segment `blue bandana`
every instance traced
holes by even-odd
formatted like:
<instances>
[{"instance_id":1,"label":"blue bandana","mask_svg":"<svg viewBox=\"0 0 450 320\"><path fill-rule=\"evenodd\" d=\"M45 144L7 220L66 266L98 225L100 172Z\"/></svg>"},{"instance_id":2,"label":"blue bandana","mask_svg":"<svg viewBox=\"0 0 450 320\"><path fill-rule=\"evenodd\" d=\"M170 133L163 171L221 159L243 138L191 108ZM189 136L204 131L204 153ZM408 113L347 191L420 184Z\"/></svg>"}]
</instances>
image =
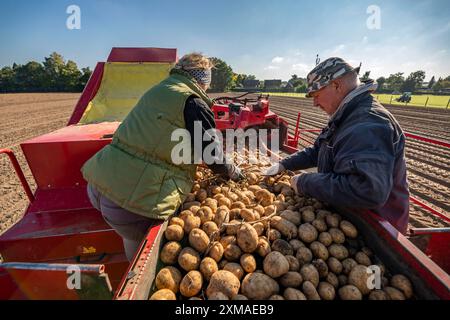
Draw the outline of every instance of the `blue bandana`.
<instances>
[{"instance_id":1,"label":"blue bandana","mask_svg":"<svg viewBox=\"0 0 450 320\"><path fill-rule=\"evenodd\" d=\"M192 69L188 70L182 69L186 72L196 80L199 84L206 85L210 85L211 81L211 69Z\"/></svg>"}]
</instances>

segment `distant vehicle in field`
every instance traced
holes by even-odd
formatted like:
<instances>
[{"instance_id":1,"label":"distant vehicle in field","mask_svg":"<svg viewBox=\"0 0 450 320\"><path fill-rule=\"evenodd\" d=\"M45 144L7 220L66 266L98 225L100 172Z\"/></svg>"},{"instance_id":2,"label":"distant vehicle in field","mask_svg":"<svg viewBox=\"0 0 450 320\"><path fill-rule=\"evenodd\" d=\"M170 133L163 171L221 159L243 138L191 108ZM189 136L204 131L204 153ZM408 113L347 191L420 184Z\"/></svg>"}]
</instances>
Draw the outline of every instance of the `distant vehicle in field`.
<instances>
[{"instance_id":1,"label":"distant vehicle in field","mask_svg":"<svg viewBox=\"0 0 450 320\"><path fill-rule=\"evenodd\" d=\"M400 97L395 100L398 102L402 102L409 103L411 100L411 92L404 92Z\"/></svg>"}]
</instances>

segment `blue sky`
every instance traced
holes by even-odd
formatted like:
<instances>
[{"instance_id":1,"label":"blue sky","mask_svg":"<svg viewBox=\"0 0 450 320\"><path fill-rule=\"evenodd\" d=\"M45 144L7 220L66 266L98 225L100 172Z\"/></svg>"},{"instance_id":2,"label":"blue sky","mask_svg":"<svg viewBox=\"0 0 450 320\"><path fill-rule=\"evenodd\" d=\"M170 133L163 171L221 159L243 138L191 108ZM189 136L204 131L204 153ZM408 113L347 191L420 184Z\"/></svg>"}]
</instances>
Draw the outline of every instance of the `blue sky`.
<instances>
[{"instance_id":1,"label":"blue sky","mask_svg":"<svg viewBox=\"0 0 450 320\"><path fill-rule=\"evenodd\" d=\"M304 77L314 65L317 52L323 60L330 56L340 56L357 66L362 61L362 71L371 70L372 78L397 72L409 73L419 69L426 70L427 80L433 76L450 76L450 0L432 0L418 1L406 0L314 1L284 0L276 1L234 0L210 1L108 0L44 0L40 1L18 0L1 0L0 5L0 66L22 63L32 60L41 61L53 51L61 53L65 58L75 60L80 67L89 66L94 67L96 62L105 60L112 46L137 46L177 48L179 56L192 51L200 51L210 56L220 57L232 66L235 72L253 74L262 79L280 78L286 80L294 73ZM73 4L81 8L81 30L66 29L67 7ZM380 29L368 29L367 22L373 15L366 12L370 5L376 5L380 10Z\"/></svg>"}]
</instances>

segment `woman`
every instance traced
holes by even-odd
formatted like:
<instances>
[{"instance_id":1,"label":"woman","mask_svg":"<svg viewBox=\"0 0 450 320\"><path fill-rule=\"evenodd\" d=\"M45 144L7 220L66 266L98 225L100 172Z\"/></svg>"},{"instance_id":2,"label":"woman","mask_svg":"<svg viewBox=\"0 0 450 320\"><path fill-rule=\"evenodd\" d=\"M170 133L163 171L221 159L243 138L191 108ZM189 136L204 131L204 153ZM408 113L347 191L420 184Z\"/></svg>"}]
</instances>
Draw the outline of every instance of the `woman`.
<instances>
[{"instance_id":1,"label":"woman","mask_svg":"<svg viewBox=\"0 0 450 320\"><path fill-rule=\"evenodd\" d=\"M157 220L164 220L176 212L192 188L196 169L196 164L186 163L175 165L171 158L172 149L179 142L170 140L172 132L177 129L187 129L191 134L191 144L194 145L194 121L201 121L203 133L207 130L215 127L214 116L210 108L212 102L205 92L210 85L212 64L209 59L197 52L183 56L171 71L169 77L146 92L121 124L114 135L112 143L102 149L84 164L82 171L84 177L88 182L88 195L94 207L101 211L105 220L123 239L126 256L131 261L148 229ZM214 172L235 180L242 178L240 170L232 164L214 164L209 166ZM203 149L211 143L217 142L202 142Z\"/></svg>"}]
</instances>

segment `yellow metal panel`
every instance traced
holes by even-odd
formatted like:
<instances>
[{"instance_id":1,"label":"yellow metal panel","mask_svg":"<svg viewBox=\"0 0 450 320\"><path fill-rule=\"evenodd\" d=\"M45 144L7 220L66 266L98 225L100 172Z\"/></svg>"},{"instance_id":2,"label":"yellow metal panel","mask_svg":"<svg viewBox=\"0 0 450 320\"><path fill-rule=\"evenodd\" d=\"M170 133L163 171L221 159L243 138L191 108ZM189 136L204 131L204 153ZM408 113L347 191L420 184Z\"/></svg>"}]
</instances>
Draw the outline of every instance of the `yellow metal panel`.
<instances>
[{"instance_id":1,"label":"yellow metal panel","mask_svg":"<svg viewBox=\"0 0 450 320\"><path fill-rule=\"evenodd\" d=\"M101 83L98 92L92 101L90 101L79 123L86 124L103 122L122 121L136 104L140 97L149 89L160 82L168 76L169 72L173 65L169 63L118 63L106 63L105 66Z\"/></svg>"}]
</instances>

